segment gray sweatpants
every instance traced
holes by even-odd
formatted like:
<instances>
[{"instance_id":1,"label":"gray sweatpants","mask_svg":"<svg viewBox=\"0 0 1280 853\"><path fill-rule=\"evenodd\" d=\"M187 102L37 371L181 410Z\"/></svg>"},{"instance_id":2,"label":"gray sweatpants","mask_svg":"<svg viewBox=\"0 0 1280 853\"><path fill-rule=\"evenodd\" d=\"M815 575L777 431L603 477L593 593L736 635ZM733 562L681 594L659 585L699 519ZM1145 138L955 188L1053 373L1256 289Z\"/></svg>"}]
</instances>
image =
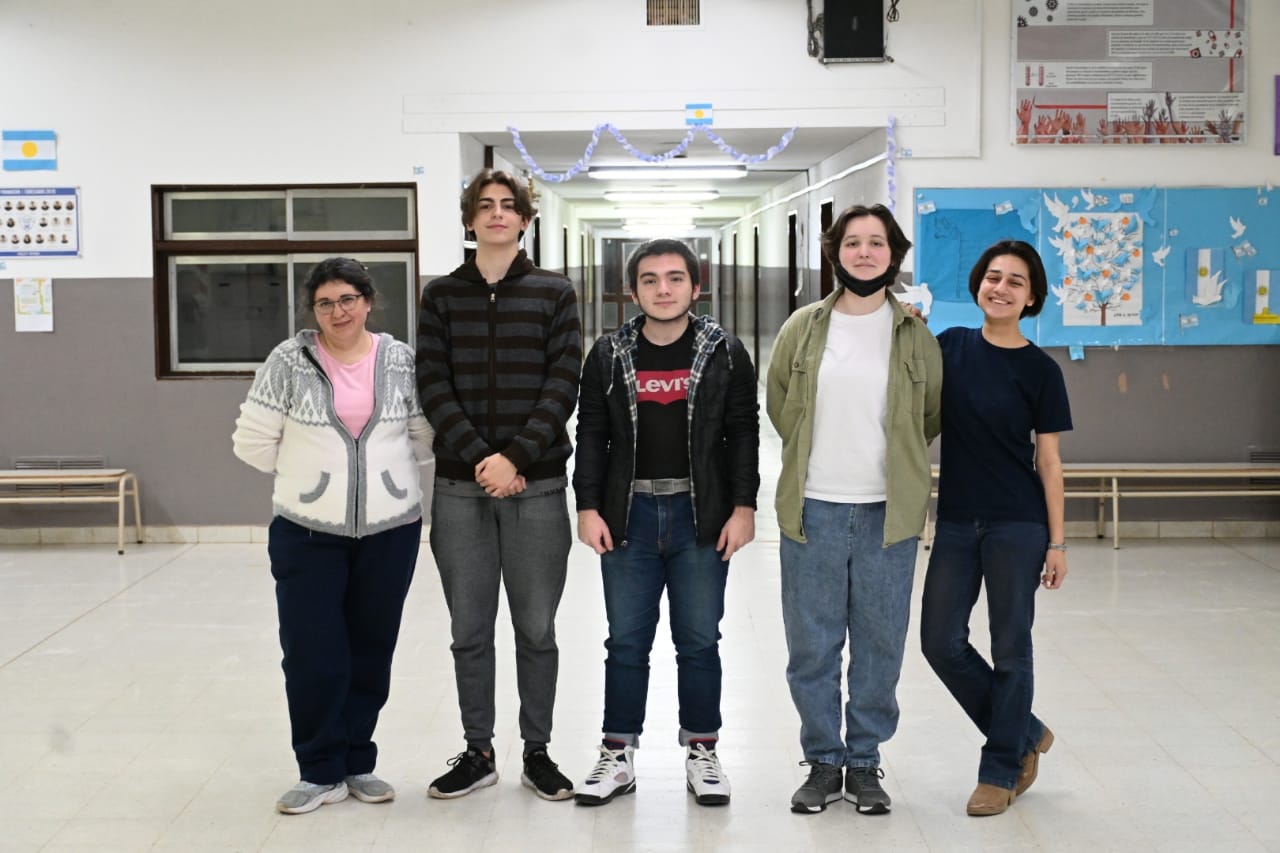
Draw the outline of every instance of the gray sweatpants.
<instances>
[{"instance_id":1,"label":"gray sweatpants","mask_svg":"<svg viewBox=\"0 0 1280 853\"><path fill-rule=\"evenodd\" d=\"M514 632L518 689L521 704L519 716L520 734L526 743L546 745L550 741L558 668L555 616L564 588L572 537L565 491L519 498L464 497L436 492L432 500L430 542L451 616L452 645L459 703L467 745L482 749L491 748L495 724L495 654L494 639L500 582L505 585Z\"/></svg>"}]
</instances>

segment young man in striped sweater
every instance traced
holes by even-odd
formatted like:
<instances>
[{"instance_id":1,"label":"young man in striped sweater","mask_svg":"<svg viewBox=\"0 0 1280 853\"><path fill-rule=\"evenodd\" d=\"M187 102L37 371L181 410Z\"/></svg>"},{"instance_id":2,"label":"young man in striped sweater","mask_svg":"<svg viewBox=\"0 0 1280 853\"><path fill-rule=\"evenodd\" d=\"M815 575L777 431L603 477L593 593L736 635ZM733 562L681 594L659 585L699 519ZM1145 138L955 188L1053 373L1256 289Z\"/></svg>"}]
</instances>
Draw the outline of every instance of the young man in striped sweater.
<instances>
[{"instance_id":1,"label":"young man in striped sweater","mask_svg":"<svg viewBox=\"0 0 1280 853\"><path fill-rule=\"evenodd\" d=\"M430 796L451 799L498 782L492 741L495 723L495 623L500 585L504 583L515 635L521 735L524 741L522 782L543 799L560 800L573 796L573 785L548 757L558 666L554 620L564 586L572 536L566 499L566 463L572 452L565 426L576 404L582 352L580 323L574 287L565 276L535 268L518 243L536 212L527 186L506 172L485 169L473 178L461 198L462 223L476 234L476 255L450 274L429 282L422 295L417 344L417 380L424 413L434 428L436 465L430 541L451 616L452 650L466 749L448 762L453 768L430 784Z\"/></svg>"}]
</instances>

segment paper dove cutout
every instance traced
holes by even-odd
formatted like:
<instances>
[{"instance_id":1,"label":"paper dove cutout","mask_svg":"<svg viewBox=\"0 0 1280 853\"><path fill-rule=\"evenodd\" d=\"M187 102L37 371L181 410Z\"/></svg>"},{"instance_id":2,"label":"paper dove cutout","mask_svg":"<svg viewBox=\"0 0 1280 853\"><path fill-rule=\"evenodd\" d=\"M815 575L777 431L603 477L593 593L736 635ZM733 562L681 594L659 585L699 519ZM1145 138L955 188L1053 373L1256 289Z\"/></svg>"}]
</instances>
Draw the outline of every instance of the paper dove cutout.
<instances>
[{"instance_id":1,"label":"paper dove cutout","mask_svg":"<svg viewBox=\"0 0 1280 853\"><path fill-rule=\"evenodd\" d=\"M1165 259L1171 250L1170 246L1166 245L1153 252L1152 257L1155 263L1163 268Z\"/></svg>"},{"instance_id":2,"label":"paper dove cutout","mask_svg":"<svg viewBox=\"0 0 1280 853\"><path fill-rule=\"evenodd\" d=\"M1081 189L1080 194L1086 203L1088 209L1093 209L1095 205L1095 200L1093 192L1087 189Z\"/></svg>"},{"instance_id":3,"label":"paper dove cutout","mask_svg":"<svg viewBox=\"0 0 1280 853\"><path fill-rule=\"evenodd\" d=\"M1053 228L1054 231L1059 232L1066 228L1069 223L1070 213L1070 209L1069 205L1061 201L1056 194L1051 199L1045 194L1044 199L1046 206L1057 221Z\"/></svg>"},{"instance_id":4,"label":"paper dove cutout","mask_svg":"<svg viewBox=\"0 0 1280 853\"><path fill-rule=\"evenodd\" d=\"M1192 297L1192 303L1202 306L1209 306L1222 300L1222 291L1226 283L1221 271L1216 271L1211 279L1198 282L1197 291Z\"/></svg>"},{"instance_id":5,"label":"paper dove cutout","mask_svg":"<svg viewBox=\"0 0 1280 853\"><path fill-rule=\"evenodd\" d=\"M1232 229L1232 239L1238 239L1245 233L1247 226L1240 220L1233 216L1229 217L1229 223Z\"/></svg>"},{"instance_id":6,"label":"paper dove cutout","mask_svg":"<svg viewBox=\"0 0 1280 853\"><path fill-rule=\"evenodd\" d=\"M927 282L922 282L918 285L911 285L901 284L902 291L894 294L900 302L920 305L921 313L926 317L930 315L933 297Z\"/></svg>"}]
</instances>

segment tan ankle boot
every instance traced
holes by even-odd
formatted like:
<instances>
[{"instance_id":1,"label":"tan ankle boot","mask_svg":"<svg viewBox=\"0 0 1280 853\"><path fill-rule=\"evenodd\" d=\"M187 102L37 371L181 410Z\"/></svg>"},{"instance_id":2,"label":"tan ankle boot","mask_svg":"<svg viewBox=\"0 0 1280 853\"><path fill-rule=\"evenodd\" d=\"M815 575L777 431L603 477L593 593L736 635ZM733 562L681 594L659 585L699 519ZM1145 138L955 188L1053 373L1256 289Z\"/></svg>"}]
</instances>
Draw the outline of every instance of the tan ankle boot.
<instances>
[{"instance_id":1,"label":"tan ankle boot","mask_svg":"<svg viewBox=\"0 0 1280 853\"><path fill-rule=\"evenodd\" d=\"M1013 802L1016 797L1015 789L1008 789L984 783L978 783L967 804L967 814L971 816L990 816L1003 813Z\"/></svg>"},{"instance_id":2,"label":"tan ankle boot","mask_svg":"<svg viewBox=\"0 0 1280 853\"><path fill-rule=\"evenodd\" d=\"M1054 742L1054 734L1045 726L1043 737L1033 750L1027 752L1024 756L1021 763L1021 771L1015 789L1017 795L1022 795L1036 781L1038 774L1038 762L1040 753L1047 753Z\"/></svg>"}]
</instances>

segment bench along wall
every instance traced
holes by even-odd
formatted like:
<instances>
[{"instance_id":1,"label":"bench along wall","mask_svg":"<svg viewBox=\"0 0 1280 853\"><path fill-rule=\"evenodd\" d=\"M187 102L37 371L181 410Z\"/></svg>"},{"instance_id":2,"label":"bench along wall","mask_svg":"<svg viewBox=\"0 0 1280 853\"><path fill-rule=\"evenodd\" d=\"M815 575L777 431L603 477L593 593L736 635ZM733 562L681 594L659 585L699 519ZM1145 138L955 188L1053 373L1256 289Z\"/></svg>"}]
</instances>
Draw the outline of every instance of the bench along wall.
<instances>
[{"instance_id":1,"label":"bench along wall","mask_svg":"<svg viewBox=\"0 0 1280 853\"><path fill-rule=\"evenodd\" d=\"M0 362L6 369L0 388L0 456L52 454L104 454L110 466L128 467L139 476L146 525L239 525L264 523L270 512L270 478L244 466L231 454L230 433L249 380L155 381L152 286L149 279L56 279L54 334L14 334L12 300L0 299ZM1049 351L1064 367L1077 430L1064 437L1064 457L1082 461L1246 461L1248 447L1278 444L1280 361L1272 347L1131 348L1090 350L1084 362L1070 362L1063 348ZM1124 509L1124 520L1175 519L1280 519L1280 501L1273 499L1137 500ZM113 521L103 508L0 506L0 527L99 526ZM1091 517L1085 502L1075 501L1068 512L1084 521Z\"/></svg>"}]
</instances>

